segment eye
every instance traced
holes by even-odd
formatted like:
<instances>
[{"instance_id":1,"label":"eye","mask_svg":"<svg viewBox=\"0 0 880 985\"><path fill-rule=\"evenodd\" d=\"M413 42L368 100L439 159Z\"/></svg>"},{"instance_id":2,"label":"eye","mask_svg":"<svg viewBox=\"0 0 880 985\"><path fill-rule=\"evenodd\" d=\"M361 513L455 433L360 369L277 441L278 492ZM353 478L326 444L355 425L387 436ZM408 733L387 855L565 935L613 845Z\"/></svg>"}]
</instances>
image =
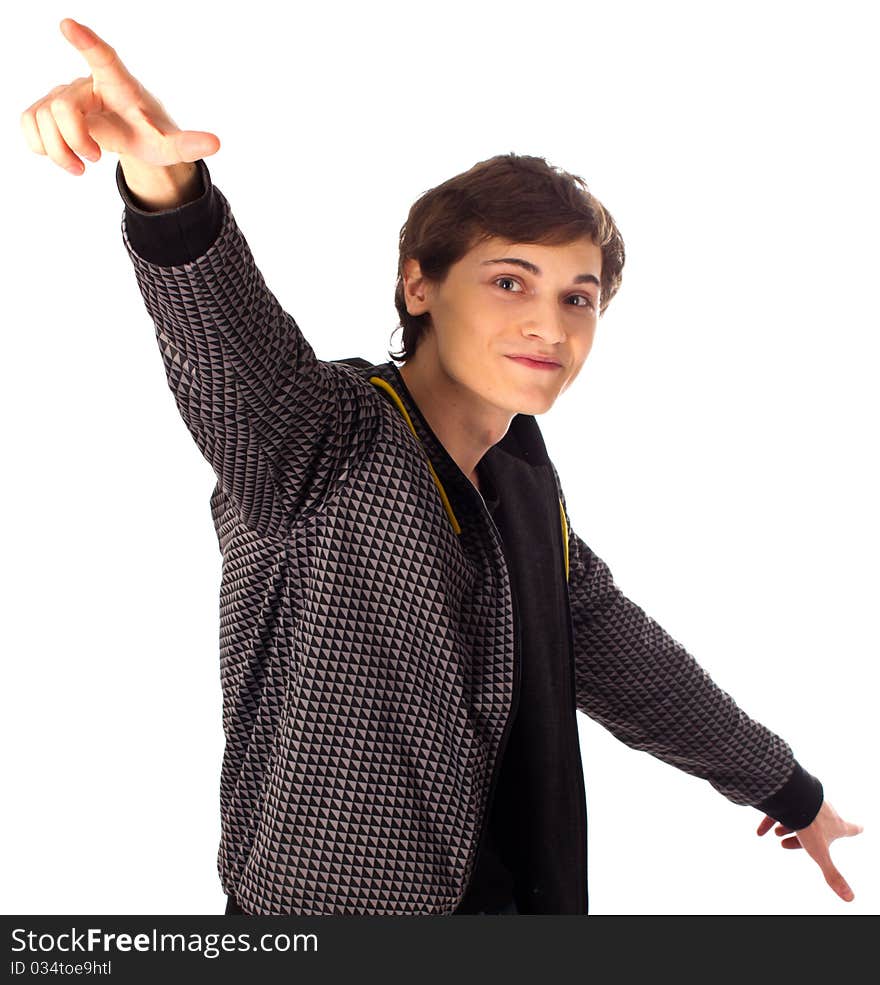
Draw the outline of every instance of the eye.
<instances>
[{"instance_id":1,"label":"eye","mask_svg":"<svg viewBox=\"0 0 880 985\"><path fill-rule=\"evenodd\" d=\"M591 309L595 309L595 304L591 295L576 294L569 297L582 299L584 303L571 306ZM519 282L515 277L505 275L497 278L492 282L500 286L502 282L506 282L519 284ZM511 291L506 292L511 293Z\"/></svg>"},{"instance_id":2,"label":"eye","mask_svg":"<svg viewBox=\"0 0 880 985\"><path fill-rule=\"evenodd\" d=\"M595 305L591 296L587 295L573 295L571 296L583 299L586 303L582 305L574 305L580 307L586 307L590 309L594 309Z\"/></svg>"},{"instance_id":3,"label":"eye","mask_svg":"<svg viewBox=\"0 0 880 985\"><path fill-rule=\"evenodd\" d=\"M498 284L503 281L506 281L512 283L519 283L515 278L507 276L503 276L495 279L493 283Z\"/></svg>"}]
</instances>

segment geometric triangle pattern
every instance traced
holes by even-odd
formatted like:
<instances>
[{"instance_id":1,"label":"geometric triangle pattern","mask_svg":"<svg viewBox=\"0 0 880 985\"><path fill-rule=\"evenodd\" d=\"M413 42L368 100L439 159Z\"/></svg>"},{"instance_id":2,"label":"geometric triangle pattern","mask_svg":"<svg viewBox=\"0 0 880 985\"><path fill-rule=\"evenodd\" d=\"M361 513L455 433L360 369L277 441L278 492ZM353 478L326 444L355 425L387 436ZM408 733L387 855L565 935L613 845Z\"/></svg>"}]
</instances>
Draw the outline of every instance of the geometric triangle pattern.
<instances>
[{"instance_id":1,"label":"geometric triangle pattern","mask_svg":"<svg viewBox=\"0 0 880 985\"><path fill-rule=\"evenodd\" d=\"M219 238L199 259L173 267L148 263L133 250L123 222L123 236L147 310L153 320L170 390L193 439L218 476L209 502L222 558L220 597L220 665L225 743L220 785L221 835L217 864L223 887L249 915L452 913L464 895L472 870L491 777L512 703L514 654L512 597L502 547L487 521L457 509L461 532L455 534L428 465L427 450L386 397L350 366L318 360L296 324L268 290L221 191L214 187L225 213Z\"/></svg>"},{"instance_id":2,"label":"geometric triangle pattern","mask_svg":"<svg viewBox=\"0 0 880 985\"><path fill-rule=\"evenodd\" d=\"M319 360L298 326L268 289L222 192L213 186L223 223L215 242L194 260L170 266L149 262L134 250L123 215L122 234L157 340L168 384L182 418L217 479L209 502L222 559L219 611L219 655L225 746L220 782L221 837L216 863L223 888L249 914L274 915L454 913L471 881L490 790L514 704L517 637L513 590L498 532L483 510L469 508L477 494L425 424L392 362L371 369L403 403L414 430L389 395L352 365ZM783 789L773 807L789 808L785 797L802 799L792 817L812 818L822 800L821 784L800 769L785 741L746 715L678 643L617 588L607 566L571 528L558 475L550 462L559 497L554 505L568 552L552 590L569 601L576 706L627 744L704 779L735 804L757 804Z\"/></svg>"},{"instance_id":3,"label":"geometric triangle pattern","mask_svg":"<svg viewBox=\"0 0 880 985\"><path fill-rule=\"evenodd\" d=\"M756 805L781 788L796 767L791 747L779 736L748 716L727 692L719 687L686 649L617 587L607 564L597 556L569 525L570 600L574 635L577 708L601 724L624 743L705 780L734 804ZM568 511L564 493L560 490L564 510Z\"/></svg>"}]
</instances>

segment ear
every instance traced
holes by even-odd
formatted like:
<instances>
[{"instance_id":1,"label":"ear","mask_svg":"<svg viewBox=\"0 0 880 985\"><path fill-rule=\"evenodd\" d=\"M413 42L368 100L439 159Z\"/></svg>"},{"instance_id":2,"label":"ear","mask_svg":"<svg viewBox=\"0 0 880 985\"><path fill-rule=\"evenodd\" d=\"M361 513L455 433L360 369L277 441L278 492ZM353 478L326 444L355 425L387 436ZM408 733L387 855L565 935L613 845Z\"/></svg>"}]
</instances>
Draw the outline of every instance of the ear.
<instances>
[{"instance_id":1,"label":"ear","mask_svg":"<svg viewBox=\"0 0 880 985\"><path fill-rule=\"evenodd\" d=\"M421 315L429 310L430 292L430 284L422 273L419 261L413 258L407 258L404 262L402 275L404 298L408 313L414 316Z\"/></svg>"}]
</instances>

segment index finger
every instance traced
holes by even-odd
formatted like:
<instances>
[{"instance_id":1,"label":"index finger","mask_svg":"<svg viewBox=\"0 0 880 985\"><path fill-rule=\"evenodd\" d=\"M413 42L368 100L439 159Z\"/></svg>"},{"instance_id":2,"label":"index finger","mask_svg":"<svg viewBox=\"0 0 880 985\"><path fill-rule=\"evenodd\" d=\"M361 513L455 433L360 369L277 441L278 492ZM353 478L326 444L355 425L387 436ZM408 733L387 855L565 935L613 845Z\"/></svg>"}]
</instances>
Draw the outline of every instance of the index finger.
<instances>
[{"instance_id":1,"label":"index finger","mask_svg":"<svg viewBox=\"0 0 880 985\"><path fill-rule=\"evenodd\" d=\"M66 39L78 49L88 63L95 83L99 85L126 83L133 81L133 77L124 66L115 50L92 30L70 18L64 18L59 25Z\"/></svg>"}]
</instances>

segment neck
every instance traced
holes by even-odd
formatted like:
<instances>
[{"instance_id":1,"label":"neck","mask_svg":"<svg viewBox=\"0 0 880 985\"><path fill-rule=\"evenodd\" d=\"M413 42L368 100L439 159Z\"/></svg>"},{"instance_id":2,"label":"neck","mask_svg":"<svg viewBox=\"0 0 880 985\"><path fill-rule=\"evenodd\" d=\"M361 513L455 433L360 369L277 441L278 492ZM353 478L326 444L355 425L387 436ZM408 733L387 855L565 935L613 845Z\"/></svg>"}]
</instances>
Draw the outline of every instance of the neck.
<instances>
[{"instance_id":1,"label":"neck","mask_svg":"<svg viewBox=\"0 0 880 985\"><path fill-rule=\"evenodd\" d=\"M432 345L432 335L422 338L416 354L398 369L409 391L431 429L465 476L479 489L476 467L488 449L502 439L507 432L513 415L488 403L477 394L449 376L443 369Z\"/></svg>"}]
</instances>

